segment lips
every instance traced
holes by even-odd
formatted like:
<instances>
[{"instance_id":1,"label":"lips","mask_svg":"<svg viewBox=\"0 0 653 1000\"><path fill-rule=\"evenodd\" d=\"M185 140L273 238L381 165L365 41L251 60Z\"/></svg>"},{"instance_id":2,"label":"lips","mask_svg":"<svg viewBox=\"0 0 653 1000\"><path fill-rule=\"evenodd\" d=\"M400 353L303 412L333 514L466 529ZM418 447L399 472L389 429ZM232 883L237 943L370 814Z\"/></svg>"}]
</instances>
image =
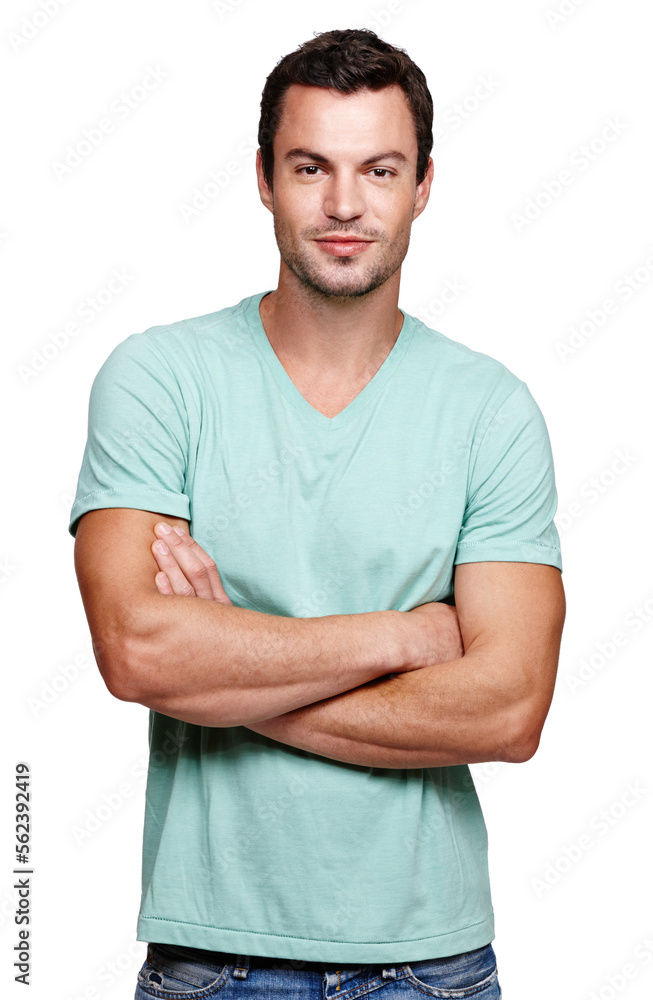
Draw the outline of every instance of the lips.
<instances>
[{"instance_id":1,"label":"lips","mask_svg":"<svg viewBox=\"0 0 653 1000\"><path fill-rule=\"evenodd\" d=\"M316 240L321 249L332 255L341 257L354 255L364 251L370 245L372 241L362 239L355 237L344 237L333 237L323 238Z\"/></svg>"}]
</instances>

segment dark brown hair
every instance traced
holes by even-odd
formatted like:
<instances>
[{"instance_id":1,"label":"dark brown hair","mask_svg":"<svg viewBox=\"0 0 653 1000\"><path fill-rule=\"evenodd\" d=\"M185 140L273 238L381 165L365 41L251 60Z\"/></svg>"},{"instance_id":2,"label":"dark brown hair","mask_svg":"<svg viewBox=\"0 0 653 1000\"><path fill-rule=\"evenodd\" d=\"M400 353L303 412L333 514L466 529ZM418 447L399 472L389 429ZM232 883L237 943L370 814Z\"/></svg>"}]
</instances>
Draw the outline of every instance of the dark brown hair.
<instances>
[{"instance_id":1,"label":"dark brown hair","mask_svg":"<svg viewBox=\"0 0 653 1000\"><path fill-rule=\"evenodd\" d=\"M425 176L433 143L433 103L424 74L405 52L379 38L374 31L367 29L344 29L320 33L280 60L266 79L262 95L258 139L261 150L263 175L271 190L274 165L273 140L282 116L286 91L294 83L335 89L344 94L351 94L363 89L378 90L394 84L400 85L406 94L413 115L418 145L416 183L421 183Z\"/></svg>"}]
</instances>

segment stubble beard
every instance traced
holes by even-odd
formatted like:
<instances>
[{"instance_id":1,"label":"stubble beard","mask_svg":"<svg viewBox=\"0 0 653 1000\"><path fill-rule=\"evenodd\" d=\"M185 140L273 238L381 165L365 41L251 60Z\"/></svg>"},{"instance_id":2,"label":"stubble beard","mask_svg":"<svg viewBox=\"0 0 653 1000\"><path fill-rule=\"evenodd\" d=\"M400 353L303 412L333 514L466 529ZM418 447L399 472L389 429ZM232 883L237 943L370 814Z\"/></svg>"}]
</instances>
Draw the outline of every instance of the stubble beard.
<instances>
[{"instance_id":1,"label":"stubble beard","mask_svg":"<svg viewBox=\"0 0 653 1000\"><path fill-rule=\"evenodd\" d=\"M356 255L352 257L338 257L324 254L325 260L322 268L313 258L308 248L304 249L304 241L310 242L325 235L312 229L302 231L296 239L287 225L274 213L274 233L282 260L296 276L305 288L320 297L344 301L368 295L386 282L400 267L407 253L410 239L410 224L400 230L392 244L381 234L356 233L375 239L377 248L382 247L374 263L367 265ZM337 234L338 230L332 227L330 235ZM352 233L351 227L341 231Z\"/></svg>"}]
</instances>

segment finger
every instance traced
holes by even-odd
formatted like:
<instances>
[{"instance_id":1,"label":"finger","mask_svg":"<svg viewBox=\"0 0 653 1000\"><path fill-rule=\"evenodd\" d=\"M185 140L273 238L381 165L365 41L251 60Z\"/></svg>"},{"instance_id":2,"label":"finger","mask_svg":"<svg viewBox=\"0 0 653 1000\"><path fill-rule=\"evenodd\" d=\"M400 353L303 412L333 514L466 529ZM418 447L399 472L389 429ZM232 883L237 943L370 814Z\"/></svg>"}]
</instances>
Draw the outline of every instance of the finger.
<instances>
[{"instance_id":1,"label":"finger","mask_svg":"<svg viewBox=\"0 0 653 1000\"><path fill-rule=\"evenodd\" d=\"M197 596L214 599L223 603L232 604L223 587L215 561L205 551L188 532L178 526L174 526L173 531L167 535L162 531L159 522L154 526L155 534L169 545L180 567L195 590Z\"/></svg>"},{"instance_id":2,"label":"finger","mask_svg":"<svg viewBox=\"0 0 653 1000\"><path fill-rule=\"evenodd\" d=\"M225 591L215 562L193 537L180 526L175 526L173 530L177 533L188 546L193 553L200 559L206 568L211 586L214 599L218 600L224 603L232 604L232 603Z\"/></svg>"},{"instance_id":3,"label":"finger","mask_svg":"<svg viewBox=\"0 0 653 1000\"><path fill-rule=\"evenodd\" d=\"M205 565L177 533L173 531L166 533L162 530L159 523L155 527L155 533L160 540L168 549L169 553L160 553L168 558L175 579L170 579L176 593L187 593L187 589L177 590L184 585L179 573L191 588L194 595L207 599L213 599L212 587L208 575L208 571ZM160 568L167 571L167 565L161 563Z\"/></svg>"},{"instance_id":4,"label":"finger","mask_svg":"<svg viewBox=\"0 0 653 1000\"><path fill-rule=\"evenodd\" d=\"M165 573L175 595L186 596L197 596L192 585L182 570L167 544L157 539L151 546L151 550L157 563L159 570ZM161 551L161 547L166 551Z\"/></svg>"},{"instance_id":5,"label":"finger","mask_svg":"<svg viewBox=\"0 0 653 1000\"><path fill-rule=\"evenodd\" d=\"M155 581L159 593L164 594L174 594L174 591L165 572L160 572L155 575Z\"/></svg>"}]
</instances>

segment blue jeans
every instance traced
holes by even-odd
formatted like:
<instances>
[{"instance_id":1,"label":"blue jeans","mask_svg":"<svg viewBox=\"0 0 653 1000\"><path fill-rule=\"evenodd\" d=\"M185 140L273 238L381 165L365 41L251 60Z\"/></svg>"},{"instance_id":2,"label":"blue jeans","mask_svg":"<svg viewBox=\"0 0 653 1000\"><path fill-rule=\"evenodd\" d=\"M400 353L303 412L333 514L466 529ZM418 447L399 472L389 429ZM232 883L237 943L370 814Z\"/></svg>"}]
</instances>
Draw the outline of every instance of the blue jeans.
<instances>
[{"instance_id":1,"label":"blue jeans","mask_svg":"<svg viewBox=\"0 0 653 1000\"><path fill-rule=\"evenodd\" d=\"M327 963L259 957L207 951L178 945L149 944L147 958L140 970L134 1000L203 1000L214 997L223 1000L353 1000L375 993L375 1000L417 1000L426 996L461 1000L474 997L478 1000L501 1000L495 954L491 944L469 952L437 959L394 965L370 964L354 967Z\"/></svg>"}]
</instances>

